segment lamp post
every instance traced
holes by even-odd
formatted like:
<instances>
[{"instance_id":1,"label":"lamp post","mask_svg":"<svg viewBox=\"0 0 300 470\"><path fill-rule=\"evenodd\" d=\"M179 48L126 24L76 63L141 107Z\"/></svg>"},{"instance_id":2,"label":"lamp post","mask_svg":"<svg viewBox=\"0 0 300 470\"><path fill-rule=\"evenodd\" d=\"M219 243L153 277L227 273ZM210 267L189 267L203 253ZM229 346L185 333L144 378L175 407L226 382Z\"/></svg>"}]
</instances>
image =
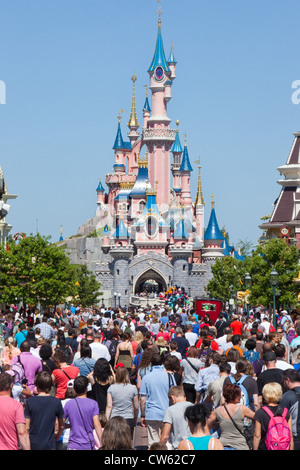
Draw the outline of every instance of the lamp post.
<instances>
[{"instance_id":1,"label":"lamp post","mask_svg":"<svg viewBox=\"0 0 300 470\"><path fill-rule=\"evenodd\" d=\"M119 304L118 302L119 308L121 304L120 302L121 298L121 293L118 293Z\"/></svg>"},{"instance_id":2,"label":"lamp post","mask_svg":"<svg viewBox=\"0 0 300 470\"><path fill-rule=\"evenodd\" d=\"M276 297L275 299L276 293L276 288L278 285L278 274L274 267L272 271L270 274L270 283L272 287L273 293L273 325L276 330Z\"/></svg>"},{"instance_id":3,"label":"lamp post","mask_svg":"<svg viewBox=\"0 0 300 470\"><path fill-rule=\"evenodd\" d=\"M251 277L249 273L246 273L246 275L244 281L246 288L249 289L251 285L252 281ZM249 316L249 302L247 302L247 319Z\"/></svg>"},{"instance_id":4,"label":"lamp post","mask_svg":"<svg viewBox=\"0 0 300 470\"><path fill-rule=\"evenodd\" d=\"M117 294L115 291L113 295L114 295L114 307L116 310L117 304Z\"/></svg>"},{"instance_id":5,"label":"lamp post","mask_svg":"<svg viewBox=\"0 0 300 470\"><path fill-rule=\"evenodd\" d=\"M229 286L230 294L230 298L229 302L230 306L230 314L232 317L233 309L233 289L234 289L232 285Z\"/></svg>"}]
</instances>

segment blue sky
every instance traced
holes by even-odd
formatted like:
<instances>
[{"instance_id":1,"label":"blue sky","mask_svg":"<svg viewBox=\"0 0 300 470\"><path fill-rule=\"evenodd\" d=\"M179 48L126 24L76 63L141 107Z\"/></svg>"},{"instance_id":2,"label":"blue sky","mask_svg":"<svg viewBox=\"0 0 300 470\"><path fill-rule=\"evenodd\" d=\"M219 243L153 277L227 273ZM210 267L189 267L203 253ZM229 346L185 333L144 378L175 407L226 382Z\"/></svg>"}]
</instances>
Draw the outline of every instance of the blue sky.
<instances>
[{"instance_id":1,"label":"blue sky","mask_svg":"<svg viewBox=\"0 0 300 470\"><path fill-rule=\"evenodd\" d=\"M153 56L157 31L157 0L114 0L107 2L100 0L25 0L2 0L0 6L0 34L1 54L0 79L6 83L6 104L0 104L0 162L10 192L19 196L12 204L7 220L13 225L12 232L40 233L58 241L61 223L64 237L76 234L79 226L95 214L96 206L96 189L99 178L105 179L105 173L111 171L114 160L113 145L117 127L117 116L121 107L126 111L122 121L122 136L126 136L131 104L132 84L130 78L134 70L137 77L136 100L139 122L142 123L142 109L145 98L145 85L149 83L147 71ZM162 32L167 56L173 40L177 67L168 112L173 129L178 118L182 143L186 129L188 148L191 162L201 157L203 191L205 202L205 226L208 222L211 205L211 195L215 194L216 212L220 227L226 226L232 243L247 239L256 244L261 232L258 228L260 217L271 213L273 203L280 192L278 167L286 162L293 140L293 133L300 130L300 106L292 103L292 82L300 79L300 68L298 59L300 0L263 0L257 1L225 0L162 0ZM196 192L197 168L194 164L192 188L194 198Z\"/></svg>"}]
</instances>

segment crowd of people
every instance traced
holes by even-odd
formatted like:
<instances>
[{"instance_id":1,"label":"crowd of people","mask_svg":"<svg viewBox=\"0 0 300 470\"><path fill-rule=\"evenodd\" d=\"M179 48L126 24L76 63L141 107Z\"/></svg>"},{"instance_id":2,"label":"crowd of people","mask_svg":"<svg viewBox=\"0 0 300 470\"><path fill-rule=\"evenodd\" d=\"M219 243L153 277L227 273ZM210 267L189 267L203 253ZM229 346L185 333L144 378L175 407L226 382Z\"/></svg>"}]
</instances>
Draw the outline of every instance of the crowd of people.
<instances>
[{"instance_id":1,"label":"crowd of people","mask_svg":"<svg viewBox=\"0 0 300 470\"><path fill-rule=\"evenodd\" d=\"M102 307L85 309L73 306L43 313L38 310L19 311L13 308L3 312L0 318L1 351L0 356L0 450L138 450L135 440L138 425L147 431L147 450L300 450L300 418L299 407L300 385L300 315L291 316L284 310L276 314L276 324L266 308L262 307L239 313L222 312L214 323L208 315L198 315L192 307L179 302L170 305L141 308L109 309Z\"/></svg>"}]
</instances>

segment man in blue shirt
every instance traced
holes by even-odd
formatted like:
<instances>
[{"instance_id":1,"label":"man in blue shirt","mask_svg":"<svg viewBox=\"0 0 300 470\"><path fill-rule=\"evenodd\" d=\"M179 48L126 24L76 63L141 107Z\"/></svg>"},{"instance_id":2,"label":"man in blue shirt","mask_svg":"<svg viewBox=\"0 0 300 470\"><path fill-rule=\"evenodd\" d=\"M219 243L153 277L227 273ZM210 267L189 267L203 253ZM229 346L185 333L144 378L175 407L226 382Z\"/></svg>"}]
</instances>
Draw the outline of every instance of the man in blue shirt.
<instances>
[{"instance_id":1,"label":"man in blue shirt","mask_svg":"<svg viewBox=\"0 0 300 470\"><path fill-rule=\"evenodd\" d=\"M20 323L19 327L19 331L15 336L15 340L17 343L19 349L20 347L21 343L26 340L27 334L28 333L26 327L27 326L23 323Z\"/></svg>"},{"instance_id":2,"label":"man in blue shirt","mask_svg":"<svg viewBox=\"0 0 300 470\"><path fill-rule=\"evenodd\" d=\"M173 375L166 372L162 364L162 360L160 354L154 354L151 362L152 370L143 377L140 390L140 403L142 424L147 426L148 440L148 448L155 442L159 442L161 432L163 425L163 421L165 412L169 406L169 399L168 394L170 387L176 385Z\"/></svg>"},{"instance_id":3,"label":"man in blue shirt","mask_svg":"<svg viewBox=\"0 0 300 470\"><path fill-rule=\"evenodd\" d=\"M208 388L209 383L219 378L220 376L219 364L221 363L221 356L217 351L213 351L207 355L208 366L203 368L199 370L197 380L195 384L196 396L196 402L203 402L205 398L206 392Z\"/></svg>"}]
</instances>

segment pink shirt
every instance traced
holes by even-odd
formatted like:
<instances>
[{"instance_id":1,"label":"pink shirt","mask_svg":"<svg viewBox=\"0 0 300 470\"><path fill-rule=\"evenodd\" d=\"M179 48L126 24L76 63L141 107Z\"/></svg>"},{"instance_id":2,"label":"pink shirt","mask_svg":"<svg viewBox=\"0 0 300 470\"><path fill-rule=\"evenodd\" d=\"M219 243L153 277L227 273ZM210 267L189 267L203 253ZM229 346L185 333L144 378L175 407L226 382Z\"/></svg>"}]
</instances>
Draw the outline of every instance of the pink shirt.
<instances>
[{"instance_id":1,"label":"pink shirt","mask_svg":"<svg viewBox=\"0 0 300 470\"><path fill-rule=\"evenodd\" d=\"M0 427L0 450L18 450L18 437L16 425L19 424L25 423L25 421L23 405L19 402L10 397L4 396L0 396L0 414L1 418Z\"/></svg>"},{"instance_id":2,"label":"pink shirt","mask_svg":"<svg viewBox=\"0 0 300 470\"><path fill-rule=\"evenodd\" d=\"M28 380L27 386L28 385L29 390L34 390L35 386L34 383L36 374L42 371L42 364L41 360L34 356L33 355L32 353L28 352L21 352L20 357L21 361L24 366L26 379ZM15 364L18 360L16 355L11 361L11 365Z\"/></svg>"}]
</instances>

